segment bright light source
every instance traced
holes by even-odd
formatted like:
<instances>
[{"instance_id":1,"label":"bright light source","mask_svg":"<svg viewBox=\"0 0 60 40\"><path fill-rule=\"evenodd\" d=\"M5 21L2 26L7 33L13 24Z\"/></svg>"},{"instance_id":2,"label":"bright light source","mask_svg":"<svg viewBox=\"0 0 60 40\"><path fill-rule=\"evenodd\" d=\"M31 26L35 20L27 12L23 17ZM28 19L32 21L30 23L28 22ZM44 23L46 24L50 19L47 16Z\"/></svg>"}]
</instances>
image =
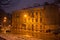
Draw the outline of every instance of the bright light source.
<instances>
[{"instance_id":1,"label":"bright light source","mask_svg":"<svg viewBox=\"0 0 60 40\"><path fill-rule=\"evenodd\" d=\"M6 20L3 20L3 22L6 22Z\"/></svg>"},{"instance_id":2,"label":"bright light source","mask_svg":"<svg viewBox=\"0 0 60 40\"><path fill-rule=\"evenodd\" d=\"M27 17L27 15L24 15L24 17Z\"/></svg>"},{"instance_id":3,"label":"bright light source","mask_svg":"<svg viewBox=\"0 0 60 40\"><path fill-rule=\"evenodd\" d=\"M7 19L7 17L4 17L4 19Z\"/></svg>"}]
</instances>

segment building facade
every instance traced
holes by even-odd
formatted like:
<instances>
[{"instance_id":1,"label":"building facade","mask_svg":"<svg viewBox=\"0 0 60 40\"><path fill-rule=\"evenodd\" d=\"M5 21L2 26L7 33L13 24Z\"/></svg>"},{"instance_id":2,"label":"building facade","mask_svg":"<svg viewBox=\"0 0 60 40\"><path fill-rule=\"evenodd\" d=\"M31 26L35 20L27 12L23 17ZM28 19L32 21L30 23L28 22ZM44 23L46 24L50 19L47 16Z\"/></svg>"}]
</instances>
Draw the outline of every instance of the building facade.
<instances>
[{"instance_id":1,"label":"building facade","mask_svg":"<svg viewBox=\"0 0 60 40\"><path fill-rule=\"evenodd\" d=\"M31 32L36 33L34 32L41 33L46 33L48 29L49 30L54 30L58 28L59 26L59 14L58 7L55 7L57 6L50 4L52 5L47 5L44 7L40 8L40 6L36 7L25 8L17 11L12 12L12 31L16 32L15 33L19 32L17 33L21 33L24 34L22 33L26 34L29 34L30 36L29 32L30 34ZM28 32L28 33L24 33L26 32L24 31Z\"/></svg>"}]
</instances>

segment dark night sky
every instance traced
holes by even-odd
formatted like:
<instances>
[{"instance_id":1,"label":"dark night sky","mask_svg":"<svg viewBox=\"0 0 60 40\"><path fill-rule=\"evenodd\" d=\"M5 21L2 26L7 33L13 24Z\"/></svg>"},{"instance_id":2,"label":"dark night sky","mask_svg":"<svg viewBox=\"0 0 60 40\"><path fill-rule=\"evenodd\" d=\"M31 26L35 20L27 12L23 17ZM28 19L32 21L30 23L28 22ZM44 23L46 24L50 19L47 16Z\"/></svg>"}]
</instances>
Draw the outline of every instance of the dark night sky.
<instances>
[{"instance_id":1,"label":"dark night sky","mask_svg":"<svg viewBox=\"0 0 60 40\"><path fill-rule=\"evenodd\" d=\"M47 2L46 1L50 3L55 2L52 0L11 0L10 5L5 7L4 5L3 9L7 12L8 12L8 13L13 11L16 10L24 8L31 6L33 6L34 3L38 3L42 5L45 3L43 2Z\"/></svg>"}]
</instances>

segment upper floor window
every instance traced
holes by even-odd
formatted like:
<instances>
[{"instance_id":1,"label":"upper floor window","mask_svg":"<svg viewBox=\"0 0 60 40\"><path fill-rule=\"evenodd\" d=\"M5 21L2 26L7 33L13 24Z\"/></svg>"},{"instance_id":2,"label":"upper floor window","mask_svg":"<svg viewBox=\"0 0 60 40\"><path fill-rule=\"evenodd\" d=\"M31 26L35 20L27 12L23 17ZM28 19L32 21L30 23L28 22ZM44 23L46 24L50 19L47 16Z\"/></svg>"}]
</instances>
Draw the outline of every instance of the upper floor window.
<instances>
[{"instance_id":1,"label":"upper floor window","mask_svg":"<svg viewBox=\"0 0 60 40\"><path fill-rule=\"evenodd\" d=\"M42 17L40 17L40 23L42 23Z\"/></svg>"},{"instance_id":2,"label":"upper floor window","mask_svg":"<svg viewBox=\"0 0 60 40\"><path fill-rule=\"evenodd\" d=\"M38 15L38 12L36 12L36 15Z\"/></svg>"},{"instance_id":3,"label":"upper floor window","mask_svg":"<svg viewBox=\"0 0 60 40\"><path fill-rule=\"evenodd\" d=\"M32 9L31 14L31 16L34 17L34 11Z\"/></svg>"},{"instance_id":4,"label":"upper floor window","mask_svg":"<svg viewBox=\"0 0 60 40\"><path fill-rule=\"evenodd\" d=\"M32 17L32 22L34 22L34 19Z\"/></svg>"},{"instance_id":5,"label":"upper floor window","mask_svg":"<svg viewBox=\"0 0 60 40\"><path fill-rule=\"evenodd\" d=\"M36 22L38 22L38 19L36 19Z\"/></svg>"},{"instance_id":6,"label":"upper floor window","mask_svg":"<svg viewBox=\"0 0 60 40\"><path fill-rule=\"evenodd\" d=\"M40 11L40 16L42 16L42 13Z\"/></svg>"},{"instance_id":7,"label":"upper floor window","mask_svg":"<svg viewBox=\"0 0 60 40\"><path fill-rule=\"evenodd\" d=\"M32 17L34 17L34 13L32 13Z\"/></svg>"}]
</instances>

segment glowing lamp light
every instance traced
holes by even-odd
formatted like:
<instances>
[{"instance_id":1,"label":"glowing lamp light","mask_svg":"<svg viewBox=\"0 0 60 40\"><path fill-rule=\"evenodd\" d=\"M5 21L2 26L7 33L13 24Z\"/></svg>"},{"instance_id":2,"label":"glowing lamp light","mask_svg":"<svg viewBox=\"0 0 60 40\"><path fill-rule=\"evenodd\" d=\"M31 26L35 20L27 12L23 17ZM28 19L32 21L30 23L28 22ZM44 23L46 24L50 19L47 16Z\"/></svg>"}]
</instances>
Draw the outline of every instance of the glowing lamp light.
<instances>
[{"instance_id":1,"label":"glowing lamp light","mask_svg":"<svg viewBox=\"0 0 60 40\"><path fill-rule=\"evenodd\" d=\"M3 20L3 22L6 22L6 20Z\"/></svg>"},{"instance_id":2,"label":"glowing lamp light","mask_svg":"<svg viewBox=\"0 0 60 40\"><path fill-rule=\"evenodd\" d=\"M27 15L24 15L24 17L27 17Z\"/></svg>"},{"instance_id":3,"label":"glowing lamp light","mask_svg":"<svg viewBox=\"0 0 60 40\"><path fill-rule=\"evenodd\" d=\"M4 17L4 19L7 19L7 17Z\"/></svg>"}]
</instances>

